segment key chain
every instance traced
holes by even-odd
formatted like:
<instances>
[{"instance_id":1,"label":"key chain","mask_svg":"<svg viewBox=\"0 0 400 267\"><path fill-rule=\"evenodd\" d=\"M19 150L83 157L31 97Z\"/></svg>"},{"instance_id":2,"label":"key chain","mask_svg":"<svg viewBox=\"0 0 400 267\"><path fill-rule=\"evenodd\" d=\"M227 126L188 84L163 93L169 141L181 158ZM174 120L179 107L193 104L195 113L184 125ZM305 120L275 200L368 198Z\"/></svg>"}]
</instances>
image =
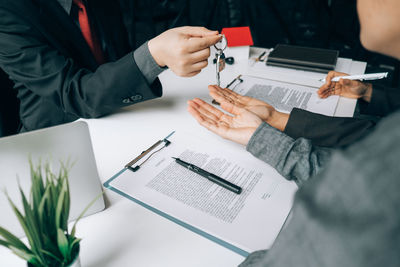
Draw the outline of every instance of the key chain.
<instances>
[{"instance_id":1,"label":"key chain","mask_svg":"<svg viewBox=\"0 0 400 267\"><path fill-rule=\"evenodd\" d=\"M220 86L220 72L224 69L225 65L223 59L225 58L225 54L222 52L226 49L227 45L227 41L225 35L222 35L222 38L218 43L214 44L214 48L217 50L216 57L216 75L217 85Z\"/></svg>"}]
</instances>

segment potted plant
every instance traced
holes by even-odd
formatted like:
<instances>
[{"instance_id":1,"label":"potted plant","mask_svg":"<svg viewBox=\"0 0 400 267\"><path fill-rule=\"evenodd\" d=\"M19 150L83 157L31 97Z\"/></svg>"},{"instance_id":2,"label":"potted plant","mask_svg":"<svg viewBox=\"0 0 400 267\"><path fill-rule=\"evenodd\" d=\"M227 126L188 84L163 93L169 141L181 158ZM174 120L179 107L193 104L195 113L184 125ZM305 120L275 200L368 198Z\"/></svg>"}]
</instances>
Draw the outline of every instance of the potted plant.
<instances>
[{"instance_id":1,"label":"potted plant","mask_svg":"<svg viewBox=\"0 0 400 267\"><path fill-rule=\"evenodd\" d=\"M76 224L85 213L90 206L98 199L96 198L88 205L80 215L69 232L68 227L68 220L70 208L70 195L68 179L69 168L61 162L60 171L56 174L52 172L48 163L43 166L40 164L35 168L30 160L31 178L32 182L29 199L19 186L22 201L23 213L19 210L7 194L8 200L26 235L29 244L28 246L4 228L0 227L0 245L4 246L10 249L13 253L27 261L28 266L80 266L79 253L80 248L79 244L81 240L75 236Z\"/></svg>"}]
</instances>

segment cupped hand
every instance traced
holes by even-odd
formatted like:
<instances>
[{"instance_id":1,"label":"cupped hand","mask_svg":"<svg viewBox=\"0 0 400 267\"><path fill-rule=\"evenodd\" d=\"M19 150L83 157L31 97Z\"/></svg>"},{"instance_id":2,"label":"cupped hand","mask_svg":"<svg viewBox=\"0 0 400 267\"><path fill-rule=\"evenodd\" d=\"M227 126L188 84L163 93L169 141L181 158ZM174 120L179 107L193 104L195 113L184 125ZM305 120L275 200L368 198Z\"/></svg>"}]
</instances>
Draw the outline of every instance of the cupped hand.
<instances>
[{"instance_id":1,"label":"cupped hand","mask_svg":"<svg viewBox=\"0 0 400 267\"><path fill-rule=\"evenodd\" d=\"M320 98L326 98L332 95L337 95L349 98L357 99L362 98L367 101L369 101L372 93L372 84L365 83L355 80L341 79L337 82L333 82L332 79L339 76L348 76L348 74L334 71L328 73L326 79L326 83L318 89L318 94Z\"/></svg>"},{"instance_id":2,"label":"cupped hand","mask_svg":"<svg viewBox=\"0 0 400 267\"><path fill-rule=\"evenodd\" d=\"M228 115L200 99L196 98L188 102L188 111L201 125L218 135L224 138L246 146L251 137L262 122L262 119L255 114L243 108L231 104L226 111L227 111L233 115Z\"/></svg>"},{"instance_id":3,"label":"cupped hand","mask_svg":"<svg viewBox=\"0 0 400 267\"><path fill-rule=\"evenodd\" d=\"M187 26L183 27L175 28L166 31L148 42L149 51L158 65L162 67L167 66L176 74L180 76L187 77L193 76L201 72L201 70L208 65L208 59L210 55L210 46L218 42L223 37L216 31L212 31L202 27L192 27Z\"/></svg>"},{"instance_id":4,"label":"cupped hand","mask_svg":"<svg viewBox=\"0 0 400 267\"><path fill-rule=\"evenodd\" d=\"M228 111L228 113L233 106L243 108L255 114L259 117L264 121L277 129L282 131L285 129L287 122L289 118L289 115L277 111L274 107L263 101L250 97L241 95L227 88L222 88L211 84L208 88L211 96L219 103L223 109Z\"/></svg>"}]
</instances>

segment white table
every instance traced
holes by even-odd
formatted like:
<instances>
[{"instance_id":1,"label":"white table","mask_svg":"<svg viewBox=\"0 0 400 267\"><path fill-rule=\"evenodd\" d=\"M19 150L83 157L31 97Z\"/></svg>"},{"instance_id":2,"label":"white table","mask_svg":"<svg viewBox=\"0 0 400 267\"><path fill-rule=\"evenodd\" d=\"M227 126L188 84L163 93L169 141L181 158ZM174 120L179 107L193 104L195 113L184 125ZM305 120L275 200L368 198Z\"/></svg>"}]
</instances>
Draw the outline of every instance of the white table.
<instances>
[{"instance_id":1,"label":"white table","mask_svg":"<svg viewBox=\"0 0 400 267\"><path fill-rule=\"evenodd\" d=\"M111 191L107 191L105 195L106 201L106 209L99 213L82 219L78 225L77 236L83 238L81 245L81 258L82 266L94 267L107 266L117 267L136 266L202 266L213 267L236 266L243 261L243 257L162 217L155 214ZM197 97L209 100L207 85L215 83L215 65L211 65L201 72L198 76L190 78L180 78L167 71L160 76L164 89L164 97L135 105L103 118L87 120L91 133L94 151L101 181L104 182L121 169L130 160L152 144L169 133L173 130L188 129L195 130L209 138L223 140L199 126L186 110L187 100ZM222 85L229 83L234 77L243 72L247 62L238 62L232 66L228 66L222 74ZM25 262L16 257L4 248L0 248L0 266L26 266ZM337 115L353 116L354 108L353 103L344 101L338 108Z\"/></svg>"}]
</instances>

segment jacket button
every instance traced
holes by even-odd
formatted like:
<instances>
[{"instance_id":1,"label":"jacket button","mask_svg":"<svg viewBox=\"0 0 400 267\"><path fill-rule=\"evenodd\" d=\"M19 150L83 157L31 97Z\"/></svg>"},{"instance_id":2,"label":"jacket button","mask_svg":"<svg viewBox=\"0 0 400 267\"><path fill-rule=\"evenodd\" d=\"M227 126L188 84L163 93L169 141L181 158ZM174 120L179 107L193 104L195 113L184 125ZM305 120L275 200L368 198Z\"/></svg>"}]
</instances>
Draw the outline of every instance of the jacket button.
<instances>
[{"instance_id":1,"label":"jacket button","mask_svg":"<svg viewBox=\"0 0 400 267\"><path fill-rule=\"evenodd\" d=\"M134 102L136 102L142 100L143 96L142 98L142 95L138 94L137 95L131 96L130 99Z\"/></svg>"},{"instance_id":2,"label":"jacket button","mask_svg":"<svg viewBox=\"0 0 400 267\"><path fill-rule=\"evenodd\" d=\"M143 99L143 96L139 94L135 95L134 95L128 98L123 99L122 102L125 104L129 104L131 103L138 102Z\"/></svg>"},{"instance_id":3,"label":"jacket button","mask_svg":"<svg viewBox=\"0 0 400 267\"><path fill-rule=\"evenodd\" d=\"M125 104L128 104L132 102L130 99L131 98L126 98L121 101Z\"/></svg>"}]
</instances>

